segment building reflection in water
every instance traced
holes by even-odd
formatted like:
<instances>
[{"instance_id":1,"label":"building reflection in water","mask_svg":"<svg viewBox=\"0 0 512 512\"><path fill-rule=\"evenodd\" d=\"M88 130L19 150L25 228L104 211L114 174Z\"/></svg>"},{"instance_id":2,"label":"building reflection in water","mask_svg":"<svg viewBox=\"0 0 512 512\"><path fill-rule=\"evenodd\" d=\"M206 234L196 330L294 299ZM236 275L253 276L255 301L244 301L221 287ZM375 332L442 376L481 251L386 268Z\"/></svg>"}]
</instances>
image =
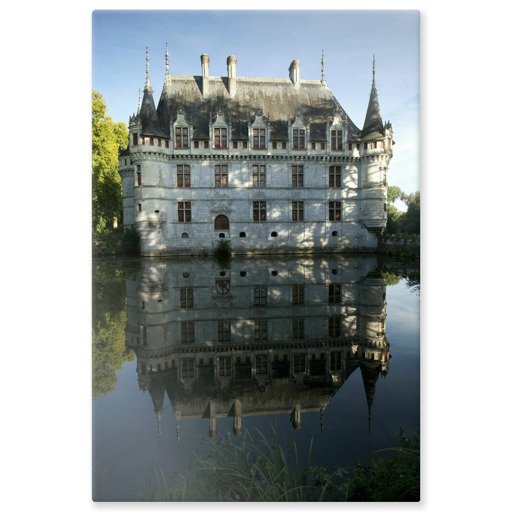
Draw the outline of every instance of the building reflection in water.
<instances>
[{"instance_id":1,"label":"building reflection in water","mask_svg":"<svg viewBox=\"0 0 512 512\"><path fill-rule=\"evenodd\" d=\"M218 417L233 417L233 434L240 435L243 429L243 417L258 415L288 414L295 429L300 429L302 415L312 411L323 412L333 396L354 371L361 370L368 407L369 421L378 376L388 372L390 353L386 333L386 285L373 256L333 256L328 258L278 259L233 259L226 269L211 260L165 260L143 259L139 275L127 280L128 318L126 333L127 346L136 352L139 387L150 394L159 426L165 399L170 400L176 419L176 436L180 437L180 421L199 418L209 418L209 436L216 437Z\"/></svg>"}]
</instances>

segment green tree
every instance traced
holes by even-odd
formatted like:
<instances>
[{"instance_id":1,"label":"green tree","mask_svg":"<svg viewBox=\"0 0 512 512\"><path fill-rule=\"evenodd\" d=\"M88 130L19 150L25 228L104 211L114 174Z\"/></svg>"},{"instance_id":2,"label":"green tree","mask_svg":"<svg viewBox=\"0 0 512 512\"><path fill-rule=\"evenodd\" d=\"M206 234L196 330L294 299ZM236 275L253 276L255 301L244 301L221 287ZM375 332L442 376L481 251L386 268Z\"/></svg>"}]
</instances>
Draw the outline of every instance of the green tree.
<instances>
[{"instance_id":1,"label":"green tree","mask_svg":"<svg viewBox=\"0 0 512 512\"><path fill-rule=\"evenodd\" d=\"M401 227L403 232L409 234L420 234L420 192L418 191L404 197L403 199L407 206L407 210L401 218Z\"/></svg>"},{"instance_id":2,"label":"green tree","mask_svg":"<svg viewBox=\"0 0 512 512\"><path fill-rule=\"evenodd\" d=\"M118 170L118 158L119 150L124 149L128 146L128 130L125 123L120 122L116 123L107 114L107 107L103 97L99 92L93 90L92 95L92 214L93 232L98 233L112 230L118 223L122 225L122 193L121 180Z\"/></svg>"}]
</instances>

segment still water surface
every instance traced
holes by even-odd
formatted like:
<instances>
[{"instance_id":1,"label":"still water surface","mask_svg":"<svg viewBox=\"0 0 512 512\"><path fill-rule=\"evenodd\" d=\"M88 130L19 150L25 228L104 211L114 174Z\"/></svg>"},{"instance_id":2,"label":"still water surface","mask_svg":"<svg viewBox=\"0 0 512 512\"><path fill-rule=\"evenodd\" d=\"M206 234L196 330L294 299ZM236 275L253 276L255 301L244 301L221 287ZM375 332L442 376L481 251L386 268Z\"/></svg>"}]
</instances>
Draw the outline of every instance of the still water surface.
<instances>
[{"instance_id":1,"label":"still water surface","mask_svg":"<svg viewBox=\"0 0 512 512\"><path fill-rule=\"evenodd\" d=\"M295 443L303 460L307 459L313 438L312 464L331 469L367 462L377 450L398 445L399 429L420 431L420 359L419 290L407 279L378 266L374 256L332 257L308 259L235 259L225 268L211 260L107 259L93 262L93 500L98 501L139 501L154 478L155 469L169 476L189 463L203 438L241 437L257 428L270 439L274 430L283 447Z\"/></svg>"}]
</instances>

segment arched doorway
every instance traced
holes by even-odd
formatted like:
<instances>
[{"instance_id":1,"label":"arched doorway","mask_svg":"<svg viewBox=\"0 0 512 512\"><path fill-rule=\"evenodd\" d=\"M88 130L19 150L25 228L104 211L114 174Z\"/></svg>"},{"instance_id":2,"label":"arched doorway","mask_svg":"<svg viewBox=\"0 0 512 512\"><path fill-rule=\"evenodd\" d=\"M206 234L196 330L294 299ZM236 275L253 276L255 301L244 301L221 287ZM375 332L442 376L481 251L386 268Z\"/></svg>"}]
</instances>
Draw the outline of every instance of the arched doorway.
<instances>
[{"instance_id":1,"label":"arched doorway","mask_svg":"<svg viewBox=\"0 0 512 512\"><path fill-rule=\"evenodd\" d=\"M214 229L217 230L229 230L229 220L227 216L223 215L219 215L215 218L214 223Z\"/></svg>"}]
</instances>

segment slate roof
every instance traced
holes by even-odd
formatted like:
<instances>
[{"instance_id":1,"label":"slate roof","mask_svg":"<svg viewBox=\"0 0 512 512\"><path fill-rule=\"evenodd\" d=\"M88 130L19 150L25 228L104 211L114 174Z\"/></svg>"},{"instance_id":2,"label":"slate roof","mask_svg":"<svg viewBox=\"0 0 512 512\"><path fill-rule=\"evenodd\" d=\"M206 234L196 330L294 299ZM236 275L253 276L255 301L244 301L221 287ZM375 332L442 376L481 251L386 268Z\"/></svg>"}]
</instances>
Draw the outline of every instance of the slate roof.
<instances>
[{"instance_id":1,"label":"slate roof","mask_svg":"<svg viewBox=\"0 0 512 512\"><path fill-rule=\"evenodd\" d=\"M310 138L314 141L327 141L327 121L338 114L348 119L348 140L360 140L361 131L351 120L329 89L318 80L301 80L299 87L295 87L289 79L246 78L240 77L236 79L236 93L233 99L229 97L226 77L209 77L209 98L204 98L201 90L202 76L172 76L166 78L158 104L156 108L151 90L145 90L140 111L143 135L168 137L171 123L175 121L178 111L183 111L187 120L194 128L194 139L209 139L209 124L221 111L231 126L233 139L243 140L248 138L248 123L253 119L256 112L261 111L270 124L270 140L280 141L288 139L288 123L293 120L298 111L302 112L304 121L310 125Z\"/></svg>"}]
</instances>

